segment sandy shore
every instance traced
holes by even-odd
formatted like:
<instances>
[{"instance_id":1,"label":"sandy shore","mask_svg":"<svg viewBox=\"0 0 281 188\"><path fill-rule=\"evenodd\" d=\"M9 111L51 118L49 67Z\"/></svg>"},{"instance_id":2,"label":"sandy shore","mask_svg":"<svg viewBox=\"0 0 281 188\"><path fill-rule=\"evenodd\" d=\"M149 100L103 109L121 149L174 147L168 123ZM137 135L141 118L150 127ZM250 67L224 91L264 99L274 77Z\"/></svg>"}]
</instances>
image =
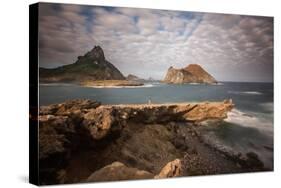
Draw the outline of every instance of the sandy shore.
<instances>
[{"instance_id":1,"label":"sandy shore","mask_svg":"<svg viewBox=\"0 0 281 188\"><path fill-rule=\"evenodd\" d=\"M127 87L141 86L145 85L143 83L135 81L121 80L96 80L98 81L93 81L81 82L81 85L86 87L103 88L114 88L114 87L118 88Z\"/></svg>"}]
</instances>

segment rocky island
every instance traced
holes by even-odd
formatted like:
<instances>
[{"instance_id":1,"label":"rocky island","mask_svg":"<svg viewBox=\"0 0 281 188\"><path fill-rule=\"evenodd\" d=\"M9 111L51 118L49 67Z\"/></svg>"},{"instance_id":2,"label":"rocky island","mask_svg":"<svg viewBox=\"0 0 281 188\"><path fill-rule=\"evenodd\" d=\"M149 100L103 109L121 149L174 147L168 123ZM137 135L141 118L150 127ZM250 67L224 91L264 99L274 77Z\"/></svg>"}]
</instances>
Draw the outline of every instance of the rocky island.
<instances>
[{"instance_id":1,"label":"rocky island","mask_svg":"<svg viewBox=\"0 0 281 188\"><path fill-rule=\"evenodd\" d=\"M126 78L126 80L135 81L144 81L146 80L138 77L138 76L131 74L129 74Z\"/></svg>"},{"instance_id":2,"label":"rocky island","mask_svg":"<svg viewBox=\"0 0 281 188\"><path fill-rule=\"evenodd\" d=\"M183 103L161 104L137 104L103 105L97 101L77 99L47 106L41 106L39 112L39 145L40 185L49 184L106 181L138 179L165 178L181 176L233 173L265 170L263 164L255 153L251 152L244 155L231 153L212 145L205 140L198 128L206 121L222 121L234 106L231 99L218 102Z\"/></svg>"},{"instance_id":3,"label":"rocky island","mask_svg":"<svg viewBox=\"0 0 281 188\"><path fill-rule=\"evenodd\" d=\"M181 69L176 69L172 67L169 68L163 82L167 83L178 84L190 83L209 84L213 84L217 83L217 82L214 77L213 77L199 65L197 64L191 64L186 67Z\"/></svg>"},{"instance_id":4,"label":"rocky island","mask_svg":"<svg viewBox=\"0 0 281 188\"><path fill-rule=\"evenodd\" d=\"M78 57L75 63L55 68L50 69L44 68L39 68L39 79L40 83L71 83L88 86L99 87L103 86L107 87L114 86L137 86L144 85L140 82L132 81L126 79L120 71L112 64L106 60L103 50L100 46L95 46L94 48L82 56L78 56Z\"/></svg>"}]
</instances>

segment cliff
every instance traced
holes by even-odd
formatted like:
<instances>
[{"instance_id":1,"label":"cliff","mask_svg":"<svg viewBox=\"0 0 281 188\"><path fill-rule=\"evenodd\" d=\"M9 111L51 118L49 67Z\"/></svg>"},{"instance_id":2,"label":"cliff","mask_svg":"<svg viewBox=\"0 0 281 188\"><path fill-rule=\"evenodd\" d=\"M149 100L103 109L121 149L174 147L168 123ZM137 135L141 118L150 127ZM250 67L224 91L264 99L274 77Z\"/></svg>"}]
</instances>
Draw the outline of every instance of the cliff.
<instances>
[{"instance_id":1,"label":"cliff","mask_svg":"<svg viewBox=\"0 0 281 188\"><path fill-rule=\"evenodd\" d=\"M200 83L210 84L217 83L217 82L214 77L213 77L207 72L199 65L195 64L191 64L184 68L180 69L176 69L172 67L169 68L165 77L163 81L167 83L179 84L186 83Z\"/></svg>"},{"instance_id":2,"label":"cliff","mask_svg":"<svg viewBox=\"0 0 281 188\"><path fill-rule=\"evenodd\" d=\"M219 102L185 103L162 104L116 105L102 105L98 102L89 100L72 100L63 103L40 107L39 114L39 170L40 184L74 183L79 182L129 180L129 179L166 178L180 176L213 174L255 171L264 170L263 164L255 153L249 153L245 156L240 154L236 155L229 153L222 149L213 147L201 137L200 128L201 122L207 120L220 121L227 117L227 112L231 110L234 105L231 100Z\"/></svg>"},{"instance_id":3,"label":"cliff","mask_svg":"<svg viewBox=\"0 0 281 188\"><path fill-rule=\"evenodd\" d=\"M96 101L76 99L59 104L39 107L39 170L40 184L74 183L78 182L103 181L110 181L136 179L166 178L180 176L200 175L256 171L265 171L263 164L255 153L250 152L245 155L240 153L236 154L228 152L224 147L213 146L209 141L204 139L203 133L199 131L204 120L220 121L227 117L227 112L233 108L232 99L219 102L185 103L164 104L112 105L102 105Z\"/></svg>"},{"instance_id":4,"label":"cliff","mask_svg":"<svg viewBox=\"0 0 281 188\"><path fill-rule=\"evenodd\" d=\"M79 83L87 81L102 80L124 80L125 78L119 70L112 64L106 60L103 50L100 46L95 46L93 49L82 56L78 56L77 60L75 63L55 68L52 69L42 68L39 69L39 78L40 82L48 82L46 83L55 82L70 82Z\"/></svg>"}]
</instances>

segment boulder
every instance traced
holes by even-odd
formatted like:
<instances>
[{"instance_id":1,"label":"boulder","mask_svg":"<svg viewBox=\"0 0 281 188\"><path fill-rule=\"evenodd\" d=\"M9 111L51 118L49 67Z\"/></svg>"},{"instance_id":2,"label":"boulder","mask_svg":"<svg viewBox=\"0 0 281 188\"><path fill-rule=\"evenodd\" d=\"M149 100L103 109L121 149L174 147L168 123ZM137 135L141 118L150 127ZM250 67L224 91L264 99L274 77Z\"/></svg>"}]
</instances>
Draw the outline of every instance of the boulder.
<instances>
[{"instance_id":1,"label":"boulder","mask_svg":"<svg viewBox=\"0 0 281 188\"><path fill-rule=\"evenodd\" d=\"M168 178L181 176L182 171L182 167L181 162L179 159L176 159L166 164L162 169L159 174L154 177L155 179L164 178Z\"/></svg>"},{"instance_id":2,"label":"boulder","mask_svg":"<svg viewBox=\"0 0 281 188\"><path fill-rule=\"evenodd\" d=\"M92 110L86 114L84 116L83 126L87 129L95 140L97 140L101 139L107 135L110 130L112 125L114 121L114 117L112 114L112 109L106 108L98 108L93 110Z\"/></svg>"},{"instance_id":3,"label":"boulder","mask_svg":"<svg viewBox=\"0 0 281 188\"><path fill-rule=\"evenodd\" d=\"M89 176L86 181L87 182L109 181L125 180L140 179L149 179L153 178L153 174L152 174L149 172L135 168L128 167L122 163L117 161L111 164L106 166L101 169L96 171Z\"/></svg>"}]
</instances>

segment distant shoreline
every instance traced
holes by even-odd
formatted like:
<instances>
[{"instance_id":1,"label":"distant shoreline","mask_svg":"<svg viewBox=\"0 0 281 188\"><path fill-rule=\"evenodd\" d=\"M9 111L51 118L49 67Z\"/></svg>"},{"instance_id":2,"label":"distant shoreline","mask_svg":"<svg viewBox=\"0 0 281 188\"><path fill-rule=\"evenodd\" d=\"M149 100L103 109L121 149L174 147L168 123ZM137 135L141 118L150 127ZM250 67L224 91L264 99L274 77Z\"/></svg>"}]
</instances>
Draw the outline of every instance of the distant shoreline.
<instances>
[{"instance_id":1,"label":"distant shoreline","mask_svg":"<svg viewBox=\"0 0 281 188\"><path fill-rule=\"evenodd\" d=\"M90 81L78 83L70 82L40 82L39 85L42 86L78 86L94 88L132 88L149 87L153 87L152 83L157 83L169 85L188 85L192 86L201 85L212 85L216 86L223 85L222 81L215 84L195 83L186 83L178 84L166 83L159 81L141 81L121 80L98 80L96 81Z\"/></svg>"}]
</instances>

